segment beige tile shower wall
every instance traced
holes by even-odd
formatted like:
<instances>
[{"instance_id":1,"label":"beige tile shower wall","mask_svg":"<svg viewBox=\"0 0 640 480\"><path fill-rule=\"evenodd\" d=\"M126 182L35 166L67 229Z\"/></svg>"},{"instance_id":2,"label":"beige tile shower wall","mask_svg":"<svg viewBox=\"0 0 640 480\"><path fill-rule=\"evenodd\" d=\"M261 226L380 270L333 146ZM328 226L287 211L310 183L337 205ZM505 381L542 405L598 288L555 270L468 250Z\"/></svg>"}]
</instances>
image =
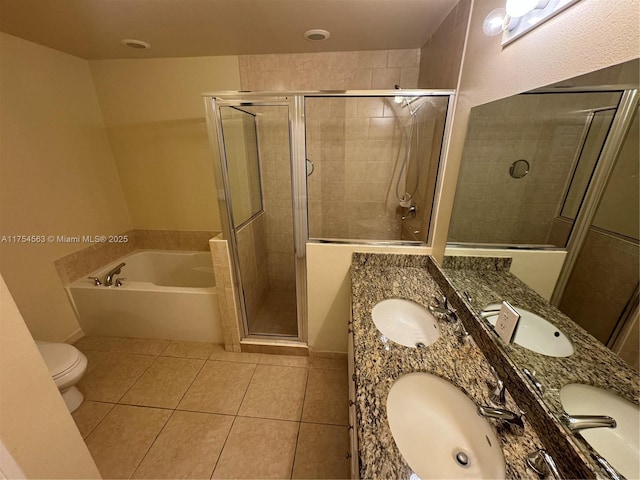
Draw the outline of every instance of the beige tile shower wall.
<instances>
[{"instance_id":1,"label":"beige tile shower wall","mask_svg":"<svg viewBox=\"0 0 640 480\"><path fill-rule=\"evenodd\" d=\"M461 0L453 9L421 49L419 77L418 84L419 88L434 89L452 89L456 88L460 69L469 14L471 6L471 0Z\"/></svg>"},{"instance_id":2,"label":"beige tile shower wall","mask_svg":"<svg viewBox=\"0 0 640 480\"><path fill-rule=\"evenodd\" d=\"M237 230L236 237L245 303L248 318L255 318L263 302L268 289L267 262L267 251L264 239L266 234L265 227L265 214L261 213Z\"/></svg>"},{"instance_id":3,"label":"beige tile shower wall","mask_svg":"<svg viewBox=\"0 0 640 480\"><path fill-rule=\"evenodd\" d=\"M308 158L314 163L314 172L308 179L310 237L322 238L398 239L400 231L400 217L396 210L398 203L395 196L395 188L406 146L404 140L410 121L408 110L388 99L378 98L322 98L308 100L306 109L307 143ZM400 191L404 194L404 178L402 178Z\"/></svg>"},{"instance_id":4,"label":"beige tile shower wall","mask_svg":"<svg viewBox=\"0 0 640 480\"><path fill-rule=\"evenodd\" d=\"M524 95L482 106L472 115L464 150L449 233L449 241L459 242L547 244L556 235L551 235L554 217L558 214L586 118L586 114L568 116L569 112L584 109L585 105L598 106L607 104L608 95L594 101L581 95ZM518 159L526 159L530 164L529 174L518 180L509 175L509 166Z\"/></svg>"},{"instance_id":5,"label":"beige tile shower wall","mask_svg":"<svg viewBox=\"0 0 640 480\"><path fill-rule=\"evenodd\" d=\"M222 239L222 235L219 235L209 241L213 264L216 288L218 296L218 302L225 346L226 351L231 351L240 352L240 333L239 329L241 314L239 308L236 289L233 279L232 266L228 244L227 240Z\"/></svg>"},{"instance_id":6,"label":"beige tile shower wall","mask_svg":"<svg viewBox=\"0 0 640 480\"><path fill-rule=\"evenodd\" d=\"M416 88L418 84L420 50L416 49L398 50L331 52L294 54L244 55L239 57L240 78L242 90L262 91L285 90L334 90L357 89L393 89L397 83L404 88Z\"/></svg>"},{"instance_id":7,"label":"beige tile shower wall","mask_svg":"<svg viewBox=\"0 0 640 480\"><path fill-rule=\"evenodd\" d=\"M282 107L270 107L260 111L257 121L264 208L265 212L263 225L264 235L256 240L266 244L265 258L267 267L261 274L268 274L269 289L275 291L294 291L295 285L291 181L291 174L287 109Z\"/></svg>"}]
</instances>

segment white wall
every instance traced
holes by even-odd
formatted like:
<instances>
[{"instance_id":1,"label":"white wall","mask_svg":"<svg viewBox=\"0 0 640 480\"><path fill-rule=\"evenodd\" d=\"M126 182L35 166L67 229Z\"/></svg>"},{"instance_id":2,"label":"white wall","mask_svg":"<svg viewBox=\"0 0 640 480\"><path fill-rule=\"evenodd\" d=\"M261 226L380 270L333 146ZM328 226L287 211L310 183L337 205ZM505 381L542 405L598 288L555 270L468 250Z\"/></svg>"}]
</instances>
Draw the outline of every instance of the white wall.
<instances>
[{"instance_id":1,"label":"white wall","mask_svg":"<svg viewBox=\"0 0 640 480\"><path fill-rule=\"evenodd\" d=\"M27 235L103 235L118 234L131 228L131 223L106 133L88 64L85 60L5 34L0 33L0 135L2 139L0 146L0 236ZM88 246L80 243L17 243L0 241L0 269L31 332L39 340L62 341L78 330L79 326L53 264L54 260Z\"/></svg>"},{"instance_id":2,"label":"white wall","mask_svg":"<svg viewBox=\"0 0 640 480\"><path fill-rule=\"evenodd\" d=\"M101 478L97 468L42 358L1 275L0 277L0 440L17 465L27 478ZM5 474L10 475L12 470L6 469L3 458L0 466Z\"/></svg>"}]
</instances>

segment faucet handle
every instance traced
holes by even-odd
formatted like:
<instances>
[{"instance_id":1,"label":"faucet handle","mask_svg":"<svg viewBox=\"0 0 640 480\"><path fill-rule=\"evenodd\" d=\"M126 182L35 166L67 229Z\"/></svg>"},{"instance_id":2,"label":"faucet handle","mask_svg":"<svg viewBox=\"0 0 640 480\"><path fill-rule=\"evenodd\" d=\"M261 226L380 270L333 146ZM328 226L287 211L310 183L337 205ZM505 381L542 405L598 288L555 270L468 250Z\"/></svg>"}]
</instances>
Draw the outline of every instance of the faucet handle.
<instances>
[{"instance_id":1,"label":"faucet handle","mask_svg":"<svg viewBox=\"0 0 640 480\"><path fill-rule=\"evenodd\" d=\"M539 380L535 377L535 371L531 371L527 368L523 368L522 371L529 382L540 395L543 395L545 391L544 387Z\"/></svg>"},{"instance_id":2,"label":"faucet handle","mask_svg":"<svg viewBox=\"0 0 640 480\"><path fill-rule=\"evenodd\" d=\"M430 305L434 307L447 309L448 307L448 301L445 295L439 295L441 296L434 295L431 300Z\"/></svg>"},{"instance_id":3,"label":"faucet handle","mask_svg":"<svg viewBox=\"0 0 640 480\"><path fill-rule=\"evenodd\" d=\"M126 277L120 277L115 280L115 287L121 287L123 285L123 281L128 279L124 278Z\"/></svg>"},{"instance_id":4,"label":"faucet handle","mask_svg":"<svg viewBox=\"0 0 640 480\"><path fill-rule=\"evenodd\" d=\"M553 459L545 449L539 449L527 456L526 461L527 465L542 478L551 478L555 480L558 480L562 478Z\"/></svg>"},{"instance_id":5,"label":"faucet handle","mask_svg":"<svg viewBox=\"0 0 640 480\"><path fill-rule=\"evenodd\" d=\"M94 285L98 286L102 285L102 283L98 277L96 276L90 276L86 278L94 281Z\"/></svg>"}]
</instances>

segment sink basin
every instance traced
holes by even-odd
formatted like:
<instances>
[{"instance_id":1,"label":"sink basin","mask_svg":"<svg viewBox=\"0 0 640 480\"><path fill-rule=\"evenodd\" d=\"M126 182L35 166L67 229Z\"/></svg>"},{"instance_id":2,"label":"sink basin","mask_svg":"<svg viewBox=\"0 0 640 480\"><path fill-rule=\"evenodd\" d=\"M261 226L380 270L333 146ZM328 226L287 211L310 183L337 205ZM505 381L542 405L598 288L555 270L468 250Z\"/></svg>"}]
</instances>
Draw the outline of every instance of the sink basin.
<instances>
[{"instance_id":1,"label":"sink basin","mask_svg":"<svg viewBox=\"0 0 640 480\"><path fill-rule=\"evenodd\" d=\"M506 470L503 453L499 442L490 424L482 417L477 414L477 406L461 391L449 382L434 375L423 373L410 373L399 378L390 389L387 399L387 417L393 437L400 452L413 470L421 479L434 478L504 478Z\"/></svg>"},{"instance_id":2,"label":"sink basin","mask_svg":"<svg viewBox=\"0 0 640 480\"><path fill-rule=\"evenodd\" d=\"M616 428L597 428L581 430L580 434L591 446L595 450L617 470L628 479L635 479L640 478L640 455L639 451L640 421L640 410L636 405L606 390L583 384L568 384L560 389L560 400L565 411L570 415L606 415L614 418L617 424Z\"/></svg>"},{"instance_id":3,"label":"sink basin","mask_svg":"<svg viewBox=\"0 0 640 480\"><path fill-rule=\"evenodd\" d=\"M552 324L538 315L518 307L514 307L521 316L513 341L515 343L534 352L553 357L568 357L574 353L573 345L565 335ZM497 312L495 315L483 315L489 323L495 326L498 316ZM485 311L489 310L500 309L501 304L491 304L486 307Z\"/></svg>"},{"instance_id":4,"label":"sink basin","mask_svg":"<svg viewBox=\"0 0 640 480\"><path fill-rule=\"evenodd\" d=\"M439 337L440 333L436 319L429 311L416 303L405 299L394 298L384 300L376 304L372 310L372 318L377 329L387 338L402 345L413 348L427 346L435 342Z\"/></svg>"}]
</instances>

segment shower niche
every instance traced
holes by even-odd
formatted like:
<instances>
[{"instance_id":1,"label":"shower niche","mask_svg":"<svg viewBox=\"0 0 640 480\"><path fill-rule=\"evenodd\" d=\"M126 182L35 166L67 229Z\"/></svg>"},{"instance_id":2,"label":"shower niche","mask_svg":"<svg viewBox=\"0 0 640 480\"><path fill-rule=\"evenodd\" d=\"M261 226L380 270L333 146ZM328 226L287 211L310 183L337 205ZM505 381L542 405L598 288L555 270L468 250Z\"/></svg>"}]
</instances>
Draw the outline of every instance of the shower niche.
<instances>
[{"instance_id":1,"label":"shower niche","mask_svg":"<svg viewBox=\"0 0 640 480\"><path fill-rule=\"evenodd\" d=\"M224 234L229 243L234 265L235 283L242 312L242 337L306 342L306 246L307 242L417 244L429 243L430 224L446 122L453 91L396 90L392 91L298 92L285 93L229 92L205 95L212 143L216 143L220 158L216 175Z\"/></svg>"}]
</instances>

